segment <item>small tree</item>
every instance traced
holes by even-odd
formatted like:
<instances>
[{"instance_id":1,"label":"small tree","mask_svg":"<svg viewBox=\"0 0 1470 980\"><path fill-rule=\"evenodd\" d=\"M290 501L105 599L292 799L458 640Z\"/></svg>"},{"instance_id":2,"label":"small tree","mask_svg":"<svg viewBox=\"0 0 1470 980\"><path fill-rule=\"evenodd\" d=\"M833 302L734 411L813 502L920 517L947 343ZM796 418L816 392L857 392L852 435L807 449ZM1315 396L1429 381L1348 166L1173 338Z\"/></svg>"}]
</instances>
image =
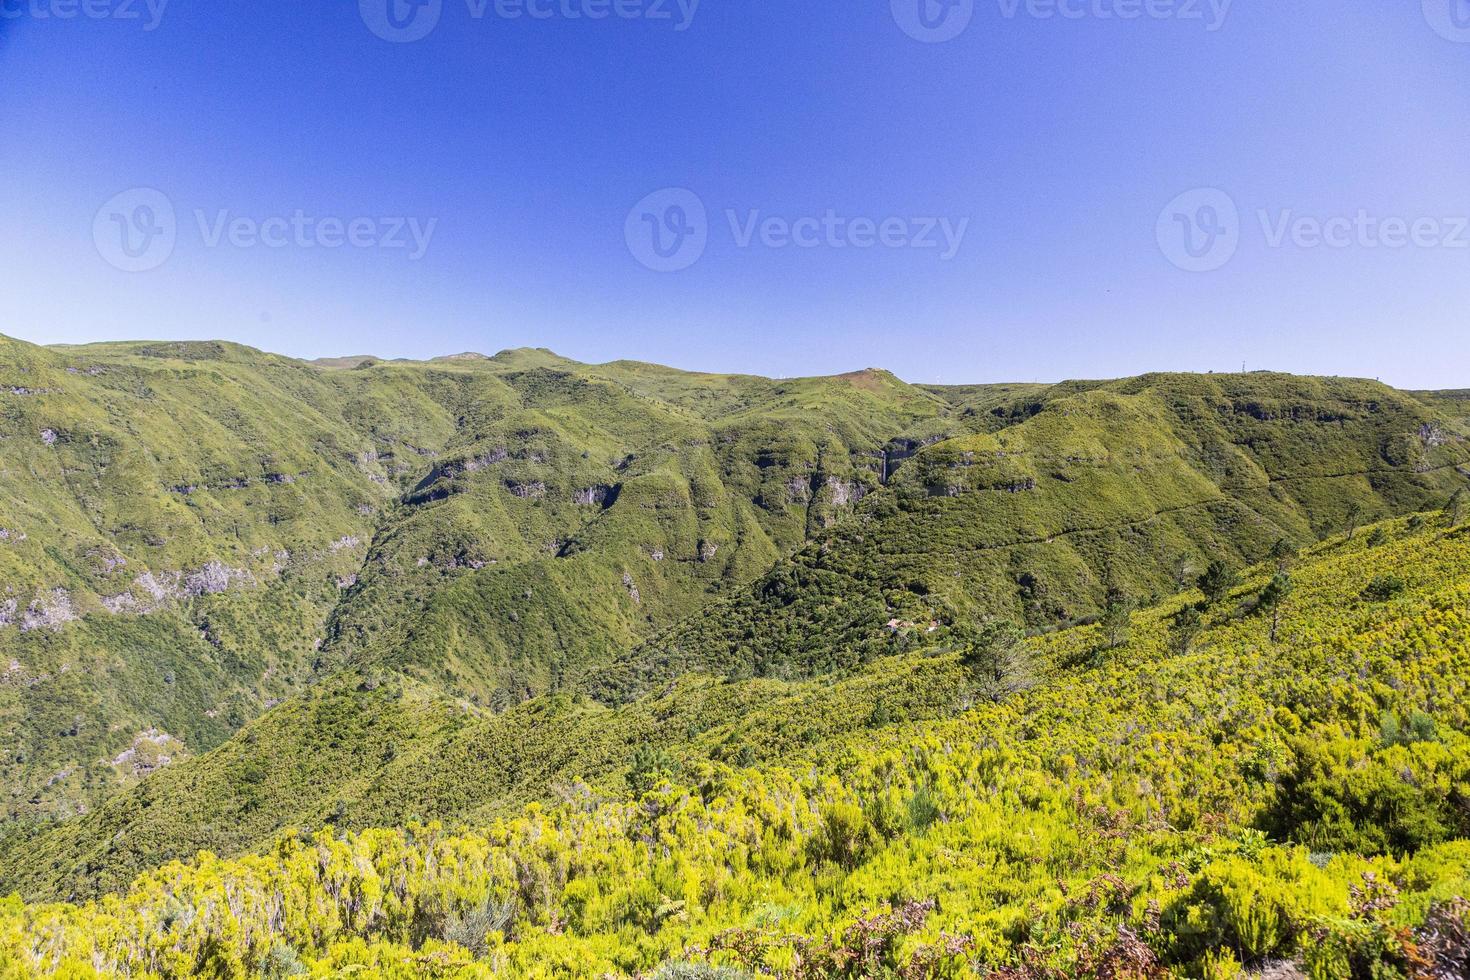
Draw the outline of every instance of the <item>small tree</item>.
<instances>
[{"instance_id":1,"label":"small tree","mask_svg":"<svg viewBox=\"0 0 1470 980\"><path fill-rule=\"evenodd\" d=\"M672 779L677 772L678 764L666 750L647 743L637 747L633 755L631 768L626 778L629 786L634 795L640 797L653 790L663 781Z\"/></svg>"},{"instance_id":2,"label":"small tree","mask_svg":"<svg viewBox=\"0 0 1470 980\"><path fill-rule=\"evenodd\" d=\"M1463 488L1456 491L1451 497L1443 511L1446 520L1450 528L1454 528L1460 525L1465 518L1466 513L1470 508L1470 494Z\"/></svg>"},{"instance_id":3,"label":"small tree","mask_svg":"<svg viewBox=\"0 0 1470 980\"><path fill-rule=\"evenodd\" d=\"M1392 574L1376 575L1364 590L1362 594L1365 599L1371 602L1387 602L1395 598L1407 590L1408 584L1402 577Z\"/></svg>"},{"instance_id":4,"label":"small tree","mask_svg":"<svg viewBox=\"0 0 1470 980\"><path fill-rule=\"evenodd\" d=\"M1232 568L1219 559L1211 562L1197 582L1209 605L1223 600L1239 582L1239 574Z\"/></svg>"},{"instance_id":5,"label":"small tree","mask_svg":"<svg viewBox=\"0 0 1470 980\"><path fill-rule=\"evenodd\" d=\"M1347 529L1347 540L1353 540L1362 521L1364 513L1362 505L1354 500L1348 507L1346 515Z\"/></svg>"},{"instance_id":6,"label":"small tree","mask_svg":"<svg viewBox=\"0 0 1470 980\"><path fill-rule=\"evenodd\" d=\"M1010 621L990 621L978 627L964 626L956 628L955 635L960 644L961 659L976 684L978 695L989 700L999 701L1034 684L1034 673L1030 655L1024 645L1025 633L1022 628Z\"/></svg>"},{"instance_id":7,"label":"small tree","mask_svg":"<svg viewBox=\"0 0 1470 980\"><path fill-rule=\"evenodd\" d=\"M1288 572L1299 556L1299 550L1293 542L1286 538L1280 538L1272 548L1269 557L1275 563L1278 574Z\"/></svg>"},{"instance_id":8,"label":"small tree","mask_svg":"<svg viewBox=\"0 0 1470 980\"><path fill-rule=\"evenodd\" d=\"M1284 573L1278 573L1266 586L1259 596L1257 608L1264 614L1269 614L1272 618L1270 638L1273 645L1277 640L1283 607L1294 589L1294 584L1290 576Z\"/></svg>"},{"instance_id":9,"label":"small tree","mask_svg":"<svg viewBox=\"0 0 1470 980\"><path fill-rule=\"evenodd\" d=\"M1173 616L1169 636L1169 649L1177 655L1183 655L1190 652L1196 639L1203 628L1203 620L1200 612L1195 606L1186 606Z\"/></svg>"},{"instance_id":10,"label":"small tree","mask_svg":"<svg viewBox=\"0 0 1470 980\"><path fill-rule=\"evenodd\" d=\"M1101 622L1106 642L1106 649L1115 650L1128 642L1131 630L1131 620L1134 604L1122 589L1115 586L1109 589Z\"/></svg>"}]
</instances>

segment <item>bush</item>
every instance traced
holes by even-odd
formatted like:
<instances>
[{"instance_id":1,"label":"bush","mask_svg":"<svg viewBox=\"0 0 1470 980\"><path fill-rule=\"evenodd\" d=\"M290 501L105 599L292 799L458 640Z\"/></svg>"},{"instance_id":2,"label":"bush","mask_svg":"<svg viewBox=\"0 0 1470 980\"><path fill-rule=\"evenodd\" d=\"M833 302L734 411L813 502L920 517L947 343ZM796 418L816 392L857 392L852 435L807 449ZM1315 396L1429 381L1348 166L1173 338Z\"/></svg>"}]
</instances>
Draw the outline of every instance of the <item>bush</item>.
<instances>
[{"instance_id":1,"label":"bush","mask_svg":"<svg viewBox=\"0 0 1470 980\"><path fill-rule=\"evenodd\" d=\"M499 900L492 897L480 904L453 914L446 921L443 938L468 950L478 958L486 955L490 947L488 938L491 933L508 933L515 917L516 907L514 898Z\"/></svg>"},{"instance_id":2,"label":"bush","mask_svg":"<svg viewBox=\"0 0 1470 980\"><path fill-rule=\"evenodd\" d=\"M1276 839L1290 840L1322 851L1359 853L1365 855L1404 854L1454 837L1470 835L1470 811L1460 794L1470 774L1470 754L1433 741L1422 741L1374 747L1369 743L1341 740L1325 741L1303 738L1292 744L1296 760L1281 773L1275 798L1262 817L1262 827Z\"/></svg>"},{"instance_id":3,"label":"bush","mask_svg":"<svg viewBox=\"0 0 1470 980\"><path fill-rule=\"evenodd\" d=\"M1400 595L1407 590L1408 585L1401 577L1391 574L1375 576L1363 592L1363 598L1371 602L1386 602Z\"/></svg>"},{"instance_id":4,"label":"bush","mask_svg":"<svg viewBox=\"0 0 1470 980\"><path fill-rule=\"evenodd\" d=\"M1239 855L1218 859L1205 866L1194 880L1192 887L1167 908L1160 923L1176 942L1175 957L1181 961L1198 961L1212 950L1228 949L1237 951L1245 962L1290 956L1296 949L1298 936L1320 915L1336 910L1322 876L1301 850L1269 849L1256 860Z\"/></svg>"},{"instance_id":5,"label":"bush","mask_svg":"<svg viewBox=\"0 0 1470 980\"><path fill-rule=\"evenodd\" d=\"M751 974L737 968L684 962L671 962L663 964L652 976L652 980L750 980Z\"/></svg>"}]
</instances>

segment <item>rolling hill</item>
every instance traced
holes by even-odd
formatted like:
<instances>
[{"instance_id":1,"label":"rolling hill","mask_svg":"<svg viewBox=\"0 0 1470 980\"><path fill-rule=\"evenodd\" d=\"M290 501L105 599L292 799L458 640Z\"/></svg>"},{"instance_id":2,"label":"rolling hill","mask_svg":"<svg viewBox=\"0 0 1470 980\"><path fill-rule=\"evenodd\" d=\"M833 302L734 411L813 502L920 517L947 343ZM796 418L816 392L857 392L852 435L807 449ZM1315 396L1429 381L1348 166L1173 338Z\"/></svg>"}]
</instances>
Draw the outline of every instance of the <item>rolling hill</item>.
<instances>
[{"instance_id":1,"label":"rolling hill","mask_svg":"<svg viewBox=\"0 0 1470 980\"><path fill-rule=\"evenodd\" d=\"M1161 978L1174 976L1455 977L1465 964L1470 934L1470 759L1466 605L1470 598L1470 535L1437 513L1332 538L1292 560L1290 598L1278 622L1260 606L1276 566L1258 567L1213 603L1191 591L1134 616L1121 643L1096 626L1073 627L1025 642L1026 686L1008 697L981 696L974 648L939 649L873 661L842 682L694 683L653 706L667 749L633 753L624 785L567 776L558 801L492 817L461 798L448 823L411 821L396 829L287 831L262 855L227 861L209 853L145 873L116 896L79 905L0 903L0 968L71 975L226 975L508 976ZM563 745L585 732L574 705L549 705L533 721ZM643 709L602 716L597 726L631 742L650 737ZM735 739L752 749L748 758L723 762L716 747ZM1204 610L1189 630L1180 611Z\"/></svg>"},{"instance_id":2,"label":"rolling hill","mask_svg":"<svg viewBox=\"0 0 1470 980\"><path fill-rule=\"evenodd\" d=\"M955 656L999 619L1019 623L1048 652L1026 685L1063 699L1107 674L1116 657L1095 652L1096 622L1142 606L1157 623L1213 561L1238 570L1264 562L1283 539L1312 550L1321 594L1346 587L1351 555L1453 554L1459 537L1399 519L1440 509L1470 485L1470 421L1456 392L1408 393L1363 380L1278 375L1165 375L1044 385L914 386L876 368L828 378L782 379L700 374L633 362L584 365L537 348L412 362L356 357L305 363L226 343L136 343L44 348L0 337L0 770L4 791L0 885L33 900L83 900L125 890L134 878L206 850L227 858L269 851L295 830L368 831L440 821L471 834L539 803L598 810L667 776L754 771L844 756L880 730L901 738L973 718L973 677ZM1260 619L1217 614L1219 630L1243 629L1260 630ZM1446 731L1464 729L1440 695L1432 715ZM1226 815L1235 827L1266 819L1238 808Z\"/></svg>"}]
</instances>

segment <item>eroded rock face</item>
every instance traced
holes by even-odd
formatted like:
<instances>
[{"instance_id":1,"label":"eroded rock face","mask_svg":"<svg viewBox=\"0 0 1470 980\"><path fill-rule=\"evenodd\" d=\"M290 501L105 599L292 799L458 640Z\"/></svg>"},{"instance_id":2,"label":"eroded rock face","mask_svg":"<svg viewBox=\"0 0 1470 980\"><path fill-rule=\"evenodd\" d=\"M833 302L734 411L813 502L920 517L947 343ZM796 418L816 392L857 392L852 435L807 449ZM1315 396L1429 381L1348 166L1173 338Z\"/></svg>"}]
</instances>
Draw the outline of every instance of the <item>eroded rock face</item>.
<instances>
[{"instance_id":1,"label":"eroded rock face","mask_svg":"<svg viewBox=\"0 0 1470 980\"><path fill-rule=\"evenodd\" d=\"M254 580L248 571L230 568L217 560L207 564L201 569L185 576L183 582L183 589L186 597L193 598L205 595L222 593L230 588L232 580L248 579L252 584Z\"/></svg>"},{"instance_id":2,"label":"eroded rock face","mask_svg":"<svg viewBox=\"0 0 1470 980\"><path fill-rule=\"evenodd\" d=\"M113 615L136 614L141 611L141 605L135 596L130 593L124 593L115 596L103 597L101 603L106 611Z\"/></svg>"},{"instance_id":3,"label":"eroded rock face","mask_svg":"<svg viewBox=\"0 0 1470 980\"><path fill-rule=\"evenodd\" d=\"M832 494L832 501L834 506L841 507L851 506L865 497L868 490L862 485L855 482L842 480L836 477L828 477L826 483Z\"/></svg>"},{"instance_id":4,"label":"eroded rock face","mask_svg":"<svg viewBox=\"0 0 1470 980\"><path fill-rule=\"evenodd\" d=\"M467 460L463 465L464 472L475 472L505 460L509 458L509 451L504 448L498 447L488 453Z\"/></svg>"},{"instance_id":5,"label":"eroded rock face","mask_svg":"<svg viewBox=\"0 0 1470 980\"><path fill-rule=\"evenodd\" d=\"M1451 441L1450 437L1443 429L1438 422L1425 422L1421 427L1418 434L1420 441L1426 449L1437 448Z\"/></svg>"},{"instance_id":6,"label":"eroded rock face","mask_svg":"<svg viewBox=\"0 0 1470 980\"><path fill-rule=\"evenodd\" d=\"M159 610L170 604L207 595L219 594L231 589L253 586L258 581L248 569L232 568L216 560L193 572L168 571L160 572L144 572L136 578L130 591L114 596L104 597L100 603L111 614L145 615Z\"/></svg>"},{"instance_id":7,"label":"eroded rock face","mask_svg":"<svg viewBox=\"0 0 1470 980\"><path fill-rule=\"evenodd\" d=\"M477 472L512 458L509 449L497 447L488 452L466 459L447 461L432 468L429 473L420 483L416 489L423 490L443 480L452 480L464 474Z\"/></svg>"},{"instance_id":8,"label":"eroded rock face","mask_svg":"<svg viewBox=\"0 0 1470 980\"><path fill-rule=\"evenodd\" d=\"M617 487L605 485L598 485L579 490L573 496L574 503L583 506L593 506L608 507L615 501L619 491Z\"/></svg>"},{"instance_id":9,"label":"eroded rock face","mask_svg":"<svg viewBox=\"0 0 1470 980\"><path fill-rule=\"evenodd\" d=\"M111 761L112 765L130 773L134 778L141 778L158 769L170 765L183 749L182 743L168 733L155 728L138 733L130 746Z\"/></svg>"},{"instance_id":10,"label":"eroded rock face","mask_svg":"<svg viewBox=\"0 0 1470 980\"><path fill-rule=\"evenodd\" d=\"M79 619L73 607L70 594L64 589L56 588L44 593L33 601L21 617L19 625L23 633L38 630L59 631L64 624Z\"/></svg>"},{"instance_id":11,"label":"eroded rock face","mask_svg":"<svg viewBox=\"0 0 1470 980\"><path fill-rule=\"evenodd\" d=\"M541 499L545 497L547 490L545 483L541 481L523 482L507 481L506 486L510 493L521 499Z\"/></svg>"}]
</instances>

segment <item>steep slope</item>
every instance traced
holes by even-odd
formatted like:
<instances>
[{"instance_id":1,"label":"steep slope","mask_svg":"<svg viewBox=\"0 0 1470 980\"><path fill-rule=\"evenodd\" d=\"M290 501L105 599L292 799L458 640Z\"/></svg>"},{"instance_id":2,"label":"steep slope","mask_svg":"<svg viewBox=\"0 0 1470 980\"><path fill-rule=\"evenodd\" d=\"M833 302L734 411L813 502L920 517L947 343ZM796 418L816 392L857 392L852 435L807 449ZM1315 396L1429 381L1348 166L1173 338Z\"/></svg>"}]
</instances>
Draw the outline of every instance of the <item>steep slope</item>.
<instances>
[{"instance_id":1,"label":"steep slope","mask_svg":"<svg viewBox=\"0 0 1470 980\"><path fill-rule=\"evenodd\" d=\"M348 669L355 678L375 671L419 680L419 698L450 718L467 706L502 709L559 688L698 608L713 594L751 580L878 483L863 461L897 433L937 423L943 403L884 374L780 382L751 378L712 379L628 362L595 369L534 349L421 364L350 359L343 368L313 366L223 343L134 343L48 349L0 338L0 724L6 834L89 809L144 775L217 746L259 713Z\"/></svg>"},{"instance_id":2,"label":"steep slope","mask_svg":"<svg viewBox=\"0 0 1470 980\"><path fill-rule=\"evenodd\" d=\"M49 350L6 340L0 352L0 484L0 587L16 604L0 627L0 718L7 822L0 831L0 866L28 887L74 896L120 886L132 873L204 847L239 854L292 824L369 826L427 815L487 814L554 793L569 771L612 783L640 743L688 747L724 760L768 758L820 724L745 741L728 728L728 716L802 702L816 689L781 682L855 670L883 654L943 647L951 629L1003 614L1042 629L1092 616L1110 584L1143 598L1170 593L1213 557L1256 561L1283 535L1305 544L1354 522L1439 504L1464 482L1465 426L1443 403L1363 382L1269 376L1157 376L1113 382L919 389L877 369L813 380L701 375L627 361L589 367L534 348L419 363L354 359L313 366L227 344L114 344ZM900 684L893 698L917 718L940 714L947 700ZM726 685L686 674L767 683Z\"/></svg>"},{"instance_id":3,"label":"steep slope","mask_svg":"<svg viewBox=\"0 0 1470 980\"><path fill-rule=\"evenodd\" d=\"M1242 376L1150 376L1117 382L1057 385L986 413L1007 425L921 448L898 468L886 491L864 500L857 519L833 528L711 614L685 621L590 680L592 689L613 701L636 695L665 679L694 670L725 675L802 676L843 668L923 640L926 629L989 614L1009 616L1041 629L1098 613L1110 588L1121 589L1137 601L1170 593L1219 557L1238 565L1260 560L1282 537L1304 544L1362 521L1438 505L1470 482L1470 447L1463 422L1379 383L1258 374Z\"/></svg>"},{"instance_id":4,"label":"steep slope","mask_svg":"<svg viewBox=\"0 0 1470 980\"><path fill-rule=\"evenodd\" d=\"M326 617L338 598L337 580L358 566L377 511L392 501L368 436L343 425L345 394L296 363L225 344L145 345L50 351L0 337L0 725L6 818L32 819L82 808L171 758L207 750L270 704L302 688Z\"/></svg>"},{"instance_id":5,"label":"steep slope","mask_svg":"<svg viewBox=\"0 0 1470 980\"><path fill-rule=\"evenodd\" d=\"M209 854L144 875L121 896L79 906L0 904L0 969L172 976L363 972L408 976L579 976L702 975L683 961L786 977L1236 977L1246 968L1323 977L1459 976L1470 928L1470 713L1469 534L1435 514L1332 539L1301 556L1279 624L1255 606L1277 568L1257 568L1224 600L1206 605L1198 633L1181 634L1176 613L1201 598L1190 592L1134 617L1130 637L1111 650L1097 627L1073 628L1028 642L1038 684L999 702L954 700L953 716L923 723L896 721L887 701L908 682L950 700L970 681L957 655L891 658L864 667L860 683L806 686L807 696L758 714L751 736L816 727L818 741L786 750L775 764L735 771L692 753L634 765L638 794L586 795L480 827L412 826L347 835L331 829L283 836L264 856L225 861ZM727 687L765 692L776 682L749 681Z\"/></svg>"},{"instance_id":6,"label":"steep slope","mask_svg":"<svg viewBox=\"0 0 1470 980\"><path fill-rule=\"evenodd\" d=\"M442 456L383 524L359 581L336 612L323 654L333 662L360 668L405 669L477 704L503 709L535 695L573 685L584 670L604 664L660 628L696 613L710 596L752 580L879 485L874 454L895 434L939 421L940 404L885 374L785 382L739 378L715 381L639 364L578 368L547 353L516 351L482 362L488 381L504 387L509 399L462 411L460 430Z\"/></svg>"}]
</instances>

